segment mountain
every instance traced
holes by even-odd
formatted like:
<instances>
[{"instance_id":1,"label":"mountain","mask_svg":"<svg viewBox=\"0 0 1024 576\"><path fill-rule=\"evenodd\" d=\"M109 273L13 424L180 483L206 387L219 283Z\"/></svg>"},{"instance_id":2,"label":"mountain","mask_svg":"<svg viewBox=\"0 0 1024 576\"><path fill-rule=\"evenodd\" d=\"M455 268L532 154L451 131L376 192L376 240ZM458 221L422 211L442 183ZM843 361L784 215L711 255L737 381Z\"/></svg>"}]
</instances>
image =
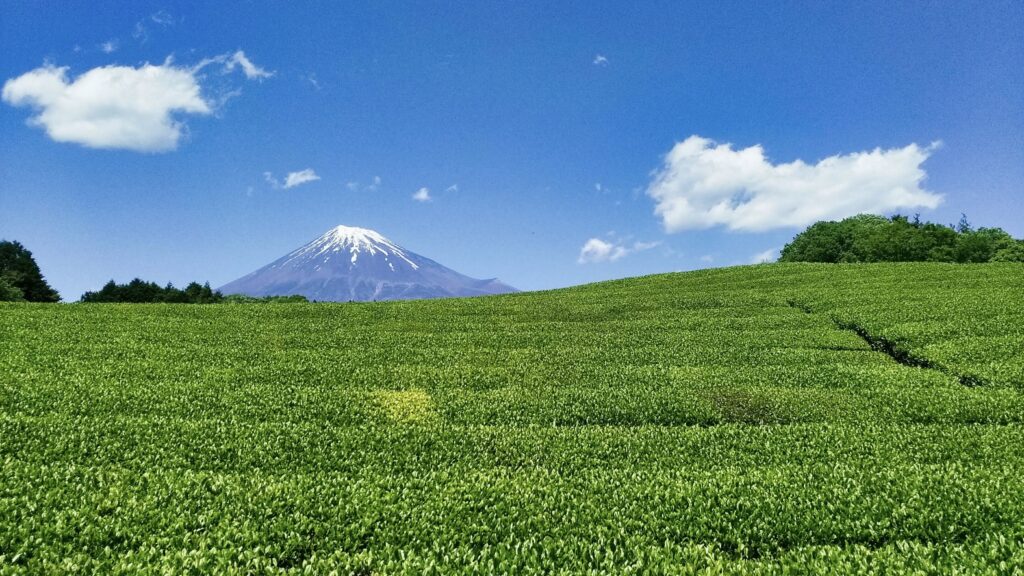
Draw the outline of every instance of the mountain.
<instances>
[{"instance_id":1,"label":"mountain","mask_svg":"<svg viewBox=\"0 0 1024 576\"><path fill-rule=\"evenodd\" d=\"M461 297L508 293L518 291L496 279L477 280L463 275L432 260L402 248L374 230L338 225L314 240L264 267L218 288L225 294L241 294L253 296L302 295L315 301L363 301Z\"/></svg>"}]
</instances>

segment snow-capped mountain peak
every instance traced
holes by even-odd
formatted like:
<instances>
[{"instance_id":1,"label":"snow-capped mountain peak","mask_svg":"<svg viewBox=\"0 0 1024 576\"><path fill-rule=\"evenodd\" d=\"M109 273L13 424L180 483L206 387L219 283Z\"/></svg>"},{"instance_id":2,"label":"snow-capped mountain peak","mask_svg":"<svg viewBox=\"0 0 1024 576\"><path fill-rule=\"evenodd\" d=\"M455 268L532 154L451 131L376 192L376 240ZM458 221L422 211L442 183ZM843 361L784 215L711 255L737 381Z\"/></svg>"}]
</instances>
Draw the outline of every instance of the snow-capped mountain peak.
<instances>
[{"instance_id":1,"label":"snow-capped mountain peak","mask_svg":"<svg viewBox=\"0 0 1024 576\"><path fill-rule=\"evenodd\" d=\"M383 300L485 295L517 291L495 279L478 280L458 273L436 262L405 249L374 230L343 225L334 227L310 242L266 266L220 288L222 292L264 296L300 294L314 300L348 301L353 300Z\"/></svg>"},{"instance_id":2,"label":"snow-capped mountain peak","mask_svg":"<svg viewBox=\"0 0 1024 576\"><path fill-rule=\"evenodd\" d=\"M374 230L364 228L339 225L325 233L310 243L290 253L285 263L295 260L303 260L341 252L349 252L351 264L356 264L361 253L365 253L372 257L381 253L389 264L389 268L393 271L395 266L390 261L391 256L404 262L416 270L419 266L408 257L402 248Z\"/></svg>"}]
</instances>

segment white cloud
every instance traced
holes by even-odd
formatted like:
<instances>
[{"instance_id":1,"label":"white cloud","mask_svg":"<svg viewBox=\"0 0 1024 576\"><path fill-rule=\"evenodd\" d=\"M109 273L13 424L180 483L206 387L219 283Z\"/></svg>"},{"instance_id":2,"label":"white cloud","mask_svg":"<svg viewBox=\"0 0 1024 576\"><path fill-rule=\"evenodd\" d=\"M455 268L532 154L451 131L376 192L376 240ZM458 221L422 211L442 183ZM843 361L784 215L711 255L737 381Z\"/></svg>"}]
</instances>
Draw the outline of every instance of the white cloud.
<instances>
[{"instance_id":1,"label":"white cloud","mask_svg":"<svg viewBox=\"0 0 1024 576\"><path fill-rule=\"evenodd\" d=\"M225 60L225 67L228 72L233 71L236 65L241 67L246 78L260 80L274 76L274 71L268 71L253 64L246 56L243 51L239 50Z\"/></svg>"},{"instance_id":2,"label":"white cloud","mask_svg":"<svg viewBox=\"0 0 1024 576\"><path fill-rule=\"evenodd\" d=\"M755 264L770 263L775 261L778 257L778 248L771 248L758 253L751 257L750 263Z\"/></svg>"},{"instance_id":3,"label":"white cloud","mask_svg":"<svg viewBox=\"0 0 1024 576\"><path fill-rule=\"evenodd\" d=\"M106 54L110 54L118 50L119 44L117 39L112 39L105 42L100 45L100 50Z\"/></svg>"},{"instance_id":4,"label":"white cloud","mask_svg":"<svg viewBox=\"0 0 1024 576\"><path fill-rule=\"evenodd\" d=\"M303 170L288 173L285 178L283 183L274 176L272 172L264 172L263 176L266 182L273 188L277 189L281 188L288 189L310 182L322 180L311 167Z\"/></svg>"},{"instance_id":5,"label":"white cloud","mask_svg":"<svg viewBox=\"0 0 1024 576\"><path fill-rule=\"evenodd\" d=\"M246 56L243 51L239 50L232 54L223 54L201 60L198 64L192 67L192 72L197 73L211 64L221 64L225 73L234 71L238 67L240 67L247 79L261 81L266 78L272 77L275 73L274 71L268 71L253 64Z\"/></svg>"},{"instance_id":6,"label":"white cloud","mask_svg":"<svg viewBox=\"0 0 1024 576\"><path fill-rule=\"evenodd\" d=\"M612 262L616 261L630 254L650 249L660 245L660 242L634 242L631 247L616 241L606 241L599 238L590 238L581 248L577 263L584 264L589 263Z\"/></svg>"},{"instance_id":7,"label":"white cloud","mask_svg":"<svg viewBox=\"0 0 1024 576\"><path fill-rule=\"evenodd\" d=\"M359 187L359 183L355 181L350 181L346 183L346 187L351 191L353 192L358 191Z\"/></svg>"},{"instance_id":8,"label":"white cloud","mask_svg":"<svg viewBox=\"0 0 1024 576\"><path fill-rule=\"evenodd\" d=\"M173 66L169 61L159 66L146 64L138 68L115 66L95 68L69 82L66 68L47 65L7 81L2 90L2 101L15 106L29 106L37 109L37 114L29 119L29 125L42 127L54 141L75 143L94 148L119 148L150 152L168 151L177 148L184 126L172 116L183 113L204 115L212 112L211 104L202 98L199 84L190 70Z\"/></svg>"},{"instance_id":9,"label":"white cloud","mask_svg":"<svg viewBox=\"0 0 1024 576\"><path fill-rule=\"evenodd\" d=\"M578 263L582 264L587 263L593 263L617 260L625 256L628 252L625 247L607 242L597 238L591 238L585 242L580 251L578 259Z\"/></svg>"},{"instance_id":10,"label":"white cloud","mask_svg":"<svg viewBox=\"0 0 1024 576\"><path fill-rule=\"evenodd\" d=\"M935 208L943 198L919 187L927 175L921 166L935 148L935 144L925 148L912 144L899 149L866 151L828 157L812 165L799 160L784 164L770 164L759 145L740 150L694 135L675 145L665 157L663 167L654 174L646 193L657 202L655 211L667 232L725 226L731 230L754 231L805 226L822 219L839 219L860 213L881 213L910 208Z\"/></svg>"},{"instance_id":11,"label":"white cloud","mask_svg":"<svg viewBox=\"0 0 1024 576\"><path fill-rule=\"evenodd\" d=\"M308 168L303 170L295 172L291 172L285 177L284 188L287 189L292 188L306 183L320 180L321 179L312 168Z\"/></svg>"},{"instance_id":12,"label":"white cloud","mask_svg":"<svg viewBox=\"0 0 1024 576\"><path fill-rule=\"evenodd\" d=\"M412 197L415 200L419 202L427 202L432 200L429 189L426 187L422 187L413 194Z\"/></svg>"},{"instance_id":13,"label":"white cloud","mask_svg":"<svg viewBox=\"0 0 1024 576\"><path fill-rule=\"evenodd\" d=\"M600 66L604 66L608 64L608 60L605 56L600 54L596 54L592 62L592 64Z\"/></svg>"},{"instance_id":14,"label":"white cloud","mask_svg":"<svg viewBox=\"0 0 1024 576\"><path fill-rule=\"evenodd\" d=\"M449 192L458 192L459 189L457 184L454 184L450 186L444 191Z\"/></svg>"},{"instance_id":15,"label":"white cloud","mask_svg":"<svg viewBox=\"0 0 1024 576\"><path fill-rule=\"evenodd\" d=\"M128 66L105 66L92 69L70 80L67 67L57 67L48 64L5 82L2 92L3 101L14 106L29 106L37 111L29 120L29 125L42 127L50 138L58 142L70 142L93 148L124 149L146 152L165 152L176 148L186 127L176 116L183 114L209 115L236 90L216 98L204 98L200 84L199 70L218 59L207 59L192 68L175 66L170 58L158 66L147 63L136 68ZM234 68L237 55L245 56L240 51L230 57L220 57L226 72ZM248 77L252 78L241 60L237 60Z\"/></svg>"}]
</instances>

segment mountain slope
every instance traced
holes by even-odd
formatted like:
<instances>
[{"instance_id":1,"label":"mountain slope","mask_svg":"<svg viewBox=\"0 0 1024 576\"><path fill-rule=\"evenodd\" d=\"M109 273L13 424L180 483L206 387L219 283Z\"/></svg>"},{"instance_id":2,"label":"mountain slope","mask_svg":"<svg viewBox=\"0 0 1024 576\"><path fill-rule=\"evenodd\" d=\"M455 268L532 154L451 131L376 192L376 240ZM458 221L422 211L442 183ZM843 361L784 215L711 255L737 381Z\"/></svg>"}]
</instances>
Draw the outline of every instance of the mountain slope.
<instances>
[{"instance_id":1,"label":"mountain slope","mask_svg":"<svg viewBox=\"0 0 1024 576\"><path fill-rule=\"evenodd\" d=\"M319 237L268 265L219 288L224 294L243 294L253 296L302 295L312 300L323 301L372 301L477 296L513 292L517 290L494 279L479 280L463 275L432 260L405 249L375 231L359 227L337 226Z\"/></svg>"}]
</instances>

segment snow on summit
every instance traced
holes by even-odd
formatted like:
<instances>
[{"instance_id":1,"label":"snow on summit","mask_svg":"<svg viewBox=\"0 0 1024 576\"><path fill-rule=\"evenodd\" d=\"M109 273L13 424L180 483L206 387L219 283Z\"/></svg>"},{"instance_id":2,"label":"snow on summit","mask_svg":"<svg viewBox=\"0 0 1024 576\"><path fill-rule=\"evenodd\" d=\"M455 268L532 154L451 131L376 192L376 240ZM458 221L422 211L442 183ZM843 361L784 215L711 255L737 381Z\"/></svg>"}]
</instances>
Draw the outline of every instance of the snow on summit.
<instances>
[{"instance_id":1,"label":"snow on summit","mask_svg":"<svg viewBox=\"0 0 1024 576\"><path fill-rule=\"evenodd\" d=\"M313 240L271 263L220 288L226 294L239 293L253 296L302 295L312 300L327 301L363 301L473 296L517 291L495 279L478 280L461 274L404 248L372 229L341 225L329 230Z\"/></svg>"},{"instance_id":2,"label":"snow on summit","mask_svg":"<svg viewBox=\"0 0 1024 576\"><path fill-rule=\"evenodd\" d=\"M381 253L389 263L391 257L402 260L416 270L419 266L409 259L402 248L374 230L364 228L339 225L323 234L319 238L289 254L289 261L299 258L319 257L324 254L348 251L351 255L350 262L354 265L358 260L359 254L366 251L371 257Z\"/></svg>"}]
</instances>

